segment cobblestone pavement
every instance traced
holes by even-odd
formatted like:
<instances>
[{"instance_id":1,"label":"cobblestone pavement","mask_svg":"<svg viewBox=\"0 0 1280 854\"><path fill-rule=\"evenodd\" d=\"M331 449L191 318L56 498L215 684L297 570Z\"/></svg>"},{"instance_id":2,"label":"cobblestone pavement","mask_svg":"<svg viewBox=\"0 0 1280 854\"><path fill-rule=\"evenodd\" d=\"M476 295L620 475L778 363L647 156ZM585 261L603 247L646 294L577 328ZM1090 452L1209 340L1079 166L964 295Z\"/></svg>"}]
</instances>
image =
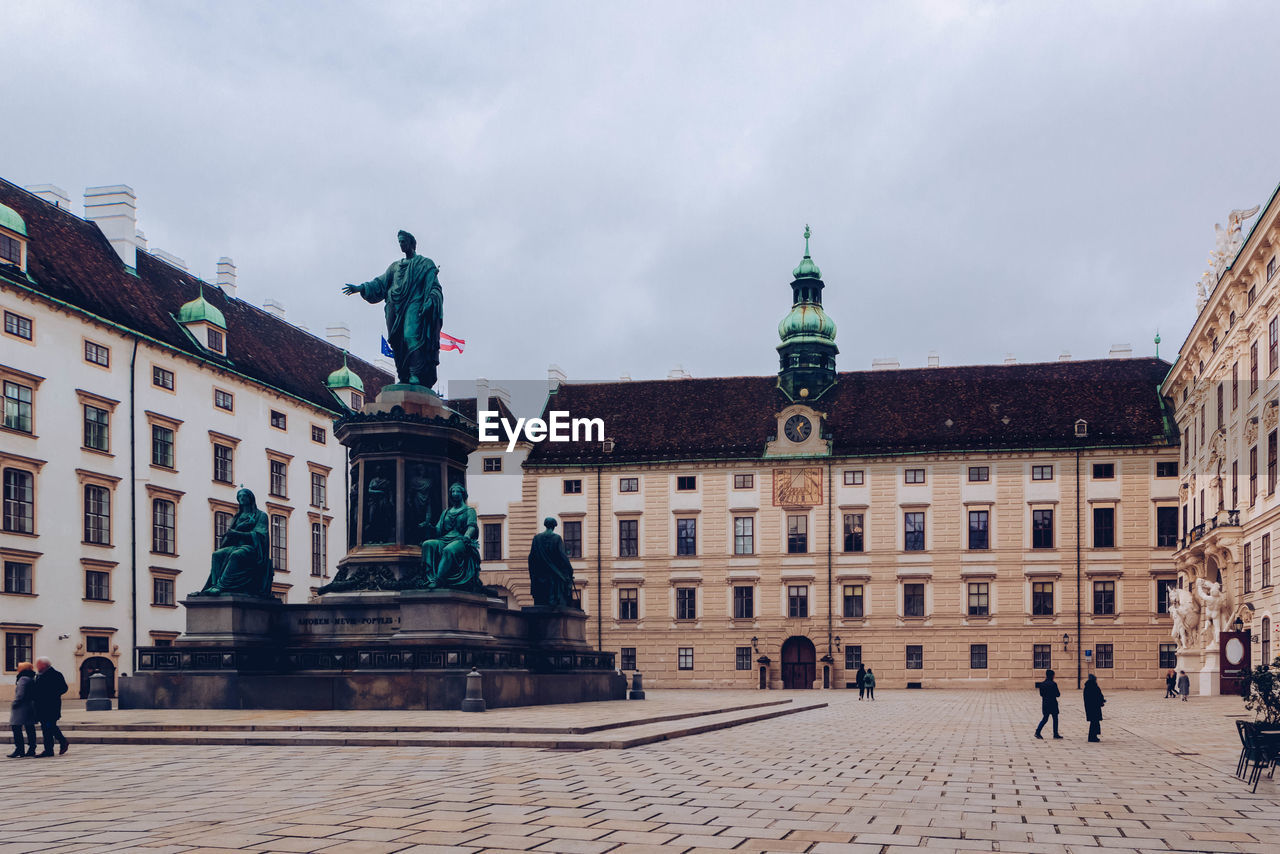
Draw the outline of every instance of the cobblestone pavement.
<instances>
[{"instance_id":1,"label":"cobblestone pavement","mask_svg":"<svg viewBox=\"0 0 1280 854\"><path fill-rule=\"evenodd\" d=\"M1110 692L1102 744L1087 744L1078 694L1071 688L1064 698L1063 741L1031 739L1039 705L1035 692L885 691L874 704L842 692L826 692L824 709L628 750L577 753L532 749L345 747L74 746L64 758L4 761L6 807L0 815L0 852L325 852L329 854L424 854L437 851L638 852L717 851L903 852L1280 851L1280 782L1263 779L1256 795L1233 776L1238 750L1233 720L1243 711L1238 698L1195 698L1186 704L1152 693ZM655 699L680 702L678 693L654 691ZM592 710L584 705L567 714L589 718Z\"/></svg>"}]
</instances>

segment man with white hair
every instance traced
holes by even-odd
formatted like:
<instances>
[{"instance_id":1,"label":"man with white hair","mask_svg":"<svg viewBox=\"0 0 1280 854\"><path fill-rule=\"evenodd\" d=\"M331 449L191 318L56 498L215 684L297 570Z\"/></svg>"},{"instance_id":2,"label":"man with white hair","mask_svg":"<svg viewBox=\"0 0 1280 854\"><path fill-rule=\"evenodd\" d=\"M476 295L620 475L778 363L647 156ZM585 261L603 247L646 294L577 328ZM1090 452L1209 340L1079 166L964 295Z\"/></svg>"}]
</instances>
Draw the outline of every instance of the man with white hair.
<instances>
[{"instance_id":1,"label":"man with white hair","mask_svg":"<svg viewBox=\"0 0 1280 854\"><path fill-rule=\"evenodd\" d=\"M50 659L46 657L38 657L35 662L36 676L32 685L36 717L41 726L44 749L37 757L53 756L53 745L56 739L59 745L59 755L67 753L69 742L60 730L57 723L61 716L61 697L68 689L66 681L62 674L52 666Z\"/></svg>"}]
</instances>

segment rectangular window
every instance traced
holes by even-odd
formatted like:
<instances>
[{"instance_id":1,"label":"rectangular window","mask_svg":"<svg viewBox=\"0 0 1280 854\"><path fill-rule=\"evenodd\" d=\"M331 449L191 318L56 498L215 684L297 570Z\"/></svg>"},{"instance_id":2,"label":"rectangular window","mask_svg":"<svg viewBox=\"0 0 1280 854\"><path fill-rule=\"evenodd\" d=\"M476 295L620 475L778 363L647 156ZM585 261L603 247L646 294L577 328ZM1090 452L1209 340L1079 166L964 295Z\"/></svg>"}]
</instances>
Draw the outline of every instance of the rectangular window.
<instances>
[{"instance_id":1,"label":"rectangular window","mask_svg":"<svg viewBox=\"0 0 1280 854\"><path fill-rule=\"evenodd\" d=\"M154 499L152 503L153 538L152 549L153 553L171 555L176 553L176 507L174 502L166 499Z\"/></svg>"},{"instance_id":2,"label":"rectangular window","mask_svg":"<svg viewBox=\"0 0 1280 854\"><path fill-rule=\"evenodd\" d=\"M1115 581L1093 581L1093 615L1115 615Z\"/></svg>"},{"instance_id":3,"label":"rectangular window","mask_svg":"<svg viewBox=\"0 0 1280 854\"><path fill-rule=\"evenodd\" d=\"M1156 464L1156 478L1173 478L1178 476L1179 471L1177 461L1158 461Z\"/></svg>"},{"instance_id":4,"label":"rectangular window","mask_svg":"<svg viewBox=\"0 0 1280 854\"><path fill-rule=\"evenodd\" d=\"M987 466L972 466L968 468L968 482L988 482L990 479L990 468Z\"/></svg>"},{"instance_id":5,"label":"rectangular window","mask_svg":"<svg viewBox=\"0 0 1280 854\"><path fill-rule=\"evenodd\" d=\"M983 644L970 644L970 669L987 669L987 645Z\"/></svg>"},{"instance_id":6,"label":"rectangular window","mask_svg":"<svg viewBox=\"0 0 1280 854\"><path fill-rule=\"evenodd\" d=\"M563 494L582 494L582 479L565 479L563 482Z\"/></svg>"},{"instance_id":7,"label":"rectangular window","mask_svg":"<svg viewBox=\"0 0 1280 854\"><path fill-rule=\"evenodd\" d=\"M1092 477L1096 480L1109 480L1115 478L1115 468L1114 463L1098 463L1092 465Z\"/></svg>"},{"instance_id":8,"label":"rectangular window","mask_svg":"<svg viewBox=\"0 0 1280 854\"><path fill-rule=\"evenodd\" d=\"M287 572L287 532L288 516L275 514L270 516L270 544L271 560L275 570L279 572Z\"/></svg>"},{"instance_id":9,"label":"rectangular window","mask_svg":"<svg viewBox=\"0 0 1280 854\"><path fill-rule=\"evenodd\" d=\"M28 318L5 310L4 315L4 330L6 333L25 340L32 340L33 336L33 332L32 321Z\"/></svg>"},{"instance_id":10,"label":"rectangular window","mask_svg":"<svg viewBox=\"0 0 1280 854\"><path fill-rule=\"evenodd\" d=\"M211 328L206 328L206 341L208 349L221 354L224 350L224 334L219 330Z\"/></svg>"},{"instance_id":11,"label":"rectangular window","mask_svg":"<svg viewBox=\"0 0 1280 854\"><path fill-rule=\"evenodd\" d=\"M968 599L967 612L969 616L989 616L989 605L990 601L989 582L969 582L968 586Z\"/></svg>"},{"instance_id":12,"label":"rectangular window","mask_svg":"<svg viewBox=\"0 0 1280 854\"><path fill-rule=\"evenodd\" d=\"M619 557L638 557L638 519L624 519L619 521Z\"/></svg>"},{"instance_id":13,"label":"rectangular window","mask_svg":"<svg viewBox=\"0 0 1280 854\"><path fill-rule=\"evenodd\" d=\"M502 560L503 555L502 540L502 530L503 526L501 522L483 523L483 560L490 561Z\"/></svg>"},{"instance_id":14,"label":"rectangular window","mask_svg":"<svg viewBox=\"0 0 1280 854\"><path fill-rule=\"evenodd\" d=\"M920 468L905 469L905 484L924 484L926 481L925 469Z\"/></svg>"},{"instance_id":15,"label":"rectangular window","mask_svg":"<svg viewBox=\"0 0 1280 854\"><path fill-rule=\"evenodd\" d=\"M1053 465L1037 465L1032 467L1032 481L1045 481L1053 479Z\"/></svg>"},{"instance_id":16,"label":"rectangular window","mask_svg":"<svg viewBox=\"0 0 1280 854\"><path fill-rule=\"evenodd\" d=\"M1277 480L1277 431L1273 430L1268 434L1267 457L1268 495L1272 495L1276 492Z\"/></svg>"},{"instance_id":17,"label":"rectangular window","mask_svg":"<svg viewBox=\"0 0 1280 854\"><path fill-rule=\"evenodd\" d=\"M153 386L172 391L175 389L175 377L173 372L164 368L157 366L153 366Z\"/></svg>"},{"instance_id":18,"label":"rectangular window","mask_svg":"<svg viewBox=\"0 0 1280 854\"><path fill-rule=\"evenodd\" d=\"M1178 539L1178 510L1176 506L1162 506L1156 508L1157 548L1176 548Z\"/></svg>"},{"instance_id":19,"label":"rectangular window","mask_svg":"<svg viewBox=\"0 0 1280 854\"><path fill-rule=\"evenodd\" d=\"M693 518L682 518L677 520L677 556L695 556L697 552L697 520Z\"/></svg>"},{"instance_id":20,"label":"rectangular window","mask_svg":"<svg viewBox=\"0 0 1280 854\"><path fill-rule=\"evenodd\" d=\"M864 514L860 513L844 514L843 518L844 530L844 552L864 552Z\"/></svg>"},{"instance_id":21,"label":"rectangular window","mask_svg":"<svg viewBox=\"0 0 1280 854\"><path fill-rule=\"evenodd\" d=\"M1093 512L1093 548L1115 548L1115 507L1094 507Z\"/></svg>"},{"instance_id":22,"label":"rectangular window","mask_svg":"<svg viewBox=\"0 0 1280 854\"><path fill-rule=\"evenodd\" d=\"M1032 616L1054 616L1054 582L1032 582Z\"/></svg>"},{"instance_id":23,"label":"rectangular window","mask_svg":"<svg viewBox=\"0 0 1280 854\"><path fill-rule=\"evenodd\" d=\"M287 430L287 417L285 413L271 409L269 417L270 427L282 430Z\"/></svg>"},{"instance_id":24,"label":"rectangular window","mask_svg":"<svg viewBox=\"0 0 1280 854\"><path fill-rule=\"evenodd\" d=\"M807 553L807 515L788 515L787 520L787 553L792 554Z\"/></svg>"},{"instance_id":25,"label":"rectangular window","mask_svg":"<svg viewBox=\"0 0 1280 854\"><path fill-rule=\"evenodd\" d=\"M623 647L620 651L620 669L626 671L628 670L633 671L637 669L636 658L636 648L632 647Z\"/></svg>"},{"instance_id":26,"label":"rectangular window","mask_svg":"<svg viewBox=\"0 0 1280 854\"><path fill-rule=\"evenodd\" d=\"M1243 592L1248 594L1252 589L1252 561L1251 544L1247 542L1243 544L1242 565L1242 570Z\"/></svg>"},{"instance_id":27,"label":"rectangular window","mask_svg":"<svg viewBox=\"0 0 1280 854\"><path fill-rule=\"evenodd\" d=\"M22 243L16 239L4 234L0 234L0 259L18 267L21 263L22 249Z\"/></svg>"},{"instance_id":28,"label":"rectangular window","mask_svg":"<svg viewBox=\"0 0 1280 854\"><path fill-rule=\"evenodd\" d=\"M754 475L749 473L747 474L736 474L733 476L734 480L733 485L734 489L750 489L754 487Z\"/></svg>"},{"instance_id":29,"label":"rectangular window","mask_svg":"<svg viewBox=\"0 0 1280 854\"><path fill-rule=\"evenodd\" d=\"M109 411L86 403L83 408L84 416L83 444L87 448L104 452L109 452Z\"/></svg>"},{"instance_id":30,"label":"rectangular window","mask_svg":"<svg viewBox=\"0 0 1280 854\"><path fill-rule=\"evenodd\" d=\"M639 493L639 477L624 477L619 479L619 493Z\"/></svg>"},{"instance_id":31,"label":"rectangular window","mask_svg":"<svg viewBox=\"0 0 1280 854\"><path fill-rule=\"evenodd\" d=\"M743 585L733 587L734 619L754 619L754 587Z\"/></svg>"},{"instance_id":32,"label":"rectangular window","mask_svg":"<svg viewBox=\"0 0 1280 854\"><path fill-rule=\"evenodd\" d=\"M678 670L685 671L692 671L694 667L694 656L692 647L680 647L678 650Z\"/></svg>"},{"instance_id":33,"label":"rectangular window","mask_svg":"<svg viewBox=\"0 0 1280 854\"><path fill-rule=\"evenodd\" d=\"M7 468L3 470L4 498L3 530L12 533L34 533L34 478L31 473L20 469Z\"/></svg>"},{"instance_id":34,"label":"rectangular window","mask_svg":"<svg viewBox=\"0 0 1280 854\"><path fill-rule=\"evenodd\" d=\"M848 584L843 586L843 604L842 617L852 619L860 619L864 617L864 587L860 584Z\"/></svg>"},{"instance_id":35,"label":"rectangular window","mask_svg":"<svg viewBox=\"0 0 1280 854\"><path fill-rule=\"evenodd\" d=\"M4 427L13 430L26 433L33 433L33 403L32 388L6 380L3 384L4 402Z\"/></svg>"},{"instance_id":36,"label":"rectangular window","mask_svg":"<svg viewBox=\"0 0 1280 854\"><path fill-rule=\"evenodd\" d=\"M359 411L362 409L364 402L364 397L360 392L352 391L351 394L351 409L355 411Z\"/></svg>"},{"instance_id":37,"label":"rectangular window","mask_svg":"<svg viewBox=\"0 0 1280 854\"><path fill-rule=\"evenodd\" d=\"M91 570L85 570L85 591L84 598L88 600L101 601L111 601L110 584L110 573L105 571Z\"/></svg>"},{"instance_id":38,"label":"rectangular window","mask_svg":"<svg viewBox=\"0 0 1280 854\"><path fill-rule=\"evenodd\" d=\"M1053 519L1054 511L1050 509L1034 509L1032 513L1032 549L1054 549L1054 528Z\"/></svg>"},{"instance_id":39,"label":"rectangular window","mask_svg":"<svg viewBox=\"0 0 1280 854\"><path fill-rule=\"evenodd\" d=\"M171 469L175 467L174 449L175 433L172 428L156 424L152 424L152 454L151 465Z\"/></svg>"},{"instance_id":40,"label":"rectangular window","mask_svg":"<svg viewBox=\"0 0 1280 854\"><path fill-rule=\"evenodd\" d=\"M1264 588L1271 586L1271 547L1270 533L1262 535L1261 541L1261 586Z\"/></svg>"},{"instance_id":41,"label":"rectangular window","mask_svg":"<svg viewBox=\"0 0 1280 854\"><path fill-rule=\"evenodd\" d=\"M19 664L25 662L33 662L34 658L33 649L33 634L25 632L5 632L5 670L9 672L16 671Z\"/></svg>"},{"instance_id":42,"label":"rectangular window","mask_svg":"<svg viewBox=\"0 0 1280 854\"><path fill-rule=\"evenodd\" d=\"M1259 367L1258 342L1254 340L1250 347L1250 362L1249 391L1250 395L1255 394L1258 388Z\"/></svg>"},{"instance_id":43,"label":"rectangular window","mask_svg":"<svg viewBox=\"0 0 1280 854\"><path fill-rule=\"evenodd\" d=\"M754 553L754 517L748 516L734 517L734 555L750 555Z\"/></svg>"},{"instance_id":44,"label":"rectangular window","mask_svg":"<svg viewBox=\"0 0 1280 854\"><path fill-rule=\"evenodd\" d=\"M103 545L110 544L111 530L111 493L107 488L99 485L87 484L84 488L84 542Z\"/></svg>"},{"instance_id":45,"label":"rectangular window","mask_svg":"<svg viewBox=\"0 0 1280 854\"><path fill-rule=\"evenodd\" d=\"M788 617L795 618L804 618L808 616L808 585L788 585Z\"/></svg>"},{"instance_id":46,"label":"rectangular window","mask_svg":"<svg viewBox=\"0 0 1280 854\"><path fill-rule=\"evenodd\" d=\"M626 621L634 621L638 620L638 588L621 588L618 590L619 604L619 620Z\"/></svg>"},{"instance_id":47,"label":"rectangular window","mask_svg":"<svg viewBox=\"0 0 1280 854\"><path fill-rule=\"evenodd\" d=\"M923 551L925 547L925 513L916 511L904 512L904 551Z\"/></svg>"},{"instance_id":48,"label":"rectangular window","mask_svg":"<svg viewBox=\"0 0 1280 854\"><path fill-rule=\"evenodd\" d=\"M691 621L697 619L697 588L689 587L676 588L676 620Z\"/></svg>"},{"instance_id":49,"label":"rectangular window","mask_svg":"<svg viewBox=\"0 0 1280 854\"><path fill-rule=\"evenodd\" d=\"M1216 390L1216 427L1221 428L1224 426L1224 382L1218 382Z\"/></svg>"},{"instance_id":50,"label":"rectangular window","mask_svg":"<svg viewBox=\"0 0 1280 854\"><path fill-rule=\"evenodd\" d=\"M152 605L166 607L176 605L174 581L173 578L153 576L153 592Z\"/></svg>"},{"instance_id":51,"label":"rectangular window","mask_svg":"<svg viewBox=\"0 0 1280 854\"><path fill-rule=\"evenodd\" d=\"M1277 259L1274 255L1268 262L1266 270L1267 280L1269 281L1274 277L1277 270ZM1250 304L1252 304L1251 300Z\"/></svg>"},{"instance_id":52,"label":"rectangular window","mask_svg":"<svg viewBox=\"0 0 1280 854\"><path fill-rule=\"evenodd\" d=\"M3 592L9 594L25 594L29 595L33 593L33 565L27 562L17 561L4 561L4 567Z\"/></svg>"},{"instance_id":53,"label":"rectangular window","mask_svg":"<svg viewBox=\"0 0 1280 854\"><path fill-rule=\"evenodd\" d=\"M483 460L483 471L487 473L500 472L502 471L502 457L485 457Z\"/></svg>"},{"instance_id":54,"label":"rectangular window","mask_svg":"<svg viewBox=\"0 0 1280 854\"><path fill-rule=\"evenodd\" d=\"M1268 332L1268 375L1274 374L1280 365L1280 326L1278 326L1279 317L1273 317L1269 323Z\"/></svg>"},{"instance_id":55,"label":"rectangular window","mask_svg":"<svg viewBox=\"0 0 1280 854\"><path fill-rule=\"evenodd\" d=\"M984 550L989 548L989 510L971 510L968 514L968 549L973 550Z\"/></svg>"},{"instance_id":56,"label":"rectangular window","mask_svg":"<svg viewBox=\"0 0 1280 854\"><path fill-rule=\"evenodd\" d=\"M1033 644L1033 669L1040 670L1050 669L1052 666L1052 648L1050 644Z\"/></svg>"},{"instance_id":57,"label":"rectangular window","mask_svg":"<svg viewBox=\"0 0 1280 854\"><path fill-rule=\"evenodd\" d=\"M843 475L843 483L847 486L859 486L864 484L864 470L844 470Z\"/></svg>"},{"instance_id":58,"label":"rectangular window","mask_svg":"<svg viewBox=\"0 0 1280 854\"><path fill-rule=\"evenodd\" d=\"M1177 668L1177 645L1173 643L1163 643L1159 645L1158 658L1158 668L1164 670L1173 670Z\"/></svg>"},{"instance_id":59,"label":"rectangular window","mask_svg":"<svg viewBox=\"0 0 1280 854\"><path fill-rule=\"evenodd\" d=\"M213 515L214 529L214 543L221 547L222 541L226 534L230 526L233 517L233 513L222 511L215 511Z\"/></svg>"},{"instance_id":60,"label":"rectangular window","mask_svg":"<svg viewBox=\"0 0 1280 854\"><path fill-rule=\"evenodd\" d=\"M283 498L287 497L287 465L283 460L269 459L269 493L273 496Z\"/></svg>"},{"instance_id":61,"label":"rectangular window","mask_svg":"<svg viewBox=\"0 0 1280 854\"><path fill-rule=\"evenodd\" d=\"M311 429L311 437L312 441L321 444L326 444L327 440L327 431L323 428L312 424Z\"/></svg>"},{"instance_id":62,"label":"rectangular window","mask_svg":"<svg viewBox=\"0 0 1280 854\"><path fill-rule=\"evenodd\" d=\"M696 490L696 476L689 475L691 476L677 476L677 491L692 491Z\"/></svg>"},{"instance_id":63,"label":"rectangular window","mask_svg":"<svg viewBox=\"0 0 1280 854\"><path fill-rule=\"evenodd\" d=\"M1232 367L1232 411L1238 408L1239 397L1238 393L1239 387L1239 365L1237 360Z\"/></svg>"},{"instance_id":64,"label":"rectangular window","mask_svg":"<svg viewBox=\"0 0 1280 854\"><path fill-rule=\"evenodd\" d=\"M903 617L925 617L925 585L921 583L903 583Z\"/></svg>"},{"instance_id":65,"label":"rectangular window","mask_svg":"<svg viewBox=\"0 0 1280 854\"><path fill-rule=\"evenodd\" d=\"M565 521L563 538L567 557L580 560L583 554L582 521Z\"/></svg>"},{"instance_id":66,"label":"rectangular window","mask_svg":"<svg viewBox=\"0 0 1280 854\"><path fill-rule=\"evenodd\" d=\"M1231 505L1232 509L1238 509L1238 460L1233 460L1231 466Z\"/></svg>"},{"instance_id":67,"label":"rectangular window","mask_svg":"<svg viewBox=\"0 0 1280 854\"><path fill-rule=\"evenodd\" d=\"M1095 666L1100 669L1110 669L1114 667L1113 644L1097 644L1095 647Z\"/></svg>"},{"instance_id":68,"label":"rectangular window","mask_svg":"<svg viewBox=\"0 0 1280 854\"><path fill-rule=\"evenodd\" d=\"M215 407L229 412L234 411L234 398L233 393L219 389L214 389L214 403Z\"/></svg>"},{"instance_id":69,"label":"rectangular window","mask_svg":"<svg viewBox=\"0 0 1280 854\"><path fill-rule=\"evenodd\" d=\"M233 450L231 446L219 444L213 444L213 480L222 483L233 483Z\"/></svg>"},{"instance_id":70,"label":"rectangular window","mask_svg":"<svg viewBox=\"0 0 1280 854\"><path fill-rule=\"evenodd\" d=\"M845 650L845 670L856 671L862 662L862 656L861 645L846 645Z\"/></svg>"},{"instance_id":71,"label":"rectangular window","mask_svg":"<svg viewBox=\"0 0 1280 854\"><path fill-rule=\"evenodd\" d=\"M922 645L906 645L906 670L919 670L923 669L923 649Z\"/></svg>"},{"instance_id":72,"label":"rectangular window","mask_svg":"<svg viewBox=\"0 0 1280 854\"><path fill-rule=\"evenodd\" d=\"M1158 614L1168 614L1169 591L1177 587L1177 583L1176 579L1156 579L1156 610Z\"/></svg>"},{"instance_id":73,"label":"rectangular window","mask_svg":"<svg viewBox=\"0 0 1280 854\"><path fill-rule=\"evenodd\" d=\"M1257 446L1252 446L1249 451L1250 473L1249 477L1250 491L1250 507L1256 503L1257 491L1258 462L1257 455Z\"/></svg>"},{"instance_id":74,"label":"rectangular window","mask_svg":"<svg viewBox=\"0 0 1280 854\"><path fill-rule=\"evenodd\" d=\"M313 472L311 474L311 505L318 508L323 508L327 506L327 475L321 472Z\"/></svg>"},{"instance_id":75,"label":"rectangular window","mask_svg":"<svg viewBox=\"0 0 1280 854\"><path fill-rule=\"evenodd\" d=\"M316 577L325 577L327 568L327 528L322 522L311 522L311 576Z\"/></svg>"},{"instance_id":76,"label":"rectangular window","mask_svg":"<svg viewBox=\"0 0 1280 854\"><path fill-rule=\"evenodd\" d=\"M735 670L740 671L748 671L752 670L752 648L748 646L744 647L738 646L735 650Z\"/></svg>"},{"instance_id":77,"label":"rectangular window","mask_svg":"<svg viewBox=\"0 0 1280 854\"><path fill-rule=\"evenodd\" d=\"M91 341L86 340L84 343L84 357L87 362L104 367L109 367L110 359L110 352L108 348Z\"/></svg>"}]
</instances>

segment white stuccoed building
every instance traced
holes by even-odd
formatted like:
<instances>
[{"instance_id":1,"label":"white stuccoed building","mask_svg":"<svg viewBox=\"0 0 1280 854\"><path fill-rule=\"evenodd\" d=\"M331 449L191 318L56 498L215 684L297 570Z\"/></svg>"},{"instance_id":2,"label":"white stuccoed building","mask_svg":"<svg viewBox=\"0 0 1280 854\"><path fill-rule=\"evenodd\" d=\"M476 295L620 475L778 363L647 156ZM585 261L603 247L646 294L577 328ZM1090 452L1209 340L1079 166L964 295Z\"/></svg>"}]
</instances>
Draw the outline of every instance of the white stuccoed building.
<instances>
[{"instance_id":1,"label":"white stuccoed building","mask_svg":"<svg viewBox=\"0 0 1280 854\"><path fill-rule=\"evenodd\" d=\"M236 297L235 267L229 258L219 259L216 284L202 283L173 255L149 251L136 223L134 192L125 186L90 188L85 194L85 218L72 214L66 193L47 184L27 191L0 180L0 377L4 399L0 452L4 504L0 540L0 629L5 646L0 696L10 692L16 663L47 655L83 693L90 672L132 672L135 647L169 643L185 628L181 599L204 586L216 537L235 512L238 487L248 487L271 519L275 593L288 602L302 602L334 572L347 544L345 450L332 436L332 421L394 378L337 346ZM333 327L329 338L345 345L346 327Z\"/></svg>"}]
</instances>

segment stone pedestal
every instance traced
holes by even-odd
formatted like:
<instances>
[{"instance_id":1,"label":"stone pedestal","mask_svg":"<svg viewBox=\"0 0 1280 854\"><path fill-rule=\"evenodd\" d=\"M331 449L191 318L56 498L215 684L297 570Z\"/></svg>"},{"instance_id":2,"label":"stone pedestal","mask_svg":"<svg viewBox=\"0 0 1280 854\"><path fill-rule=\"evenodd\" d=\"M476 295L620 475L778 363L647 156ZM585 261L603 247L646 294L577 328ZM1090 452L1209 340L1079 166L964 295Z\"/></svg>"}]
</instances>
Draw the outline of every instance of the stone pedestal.
<instances>
[{"instance_id":1,"label":"stone pedestal","mask_svg":"<svg viewBox=\"0 0 1280 854\"><path fill-rule=\"evenodd\" d=\"M182 601L187 613L187 631L175 641L175 645L192 646L250 646L269 643L275 635L276 617L284 606L278 599L257 597L241 594L221 594L214 596L191 596Z\"/></svg>"},{"instance_id":2,"label":"stone pedestal","mask_svg":"<svg viewBox=\"0 0 1280 854\"><path fill-rule=\"evenodd\" d=\"M588 648L586 637L586 629L587 617L583 611L573 608L543 606L523 607L520 612L527 618L529 640L549 648Z\"/></svg>"},{"instance_id":3,"label":"stone pedestal","mask_svg":"<svg viewBox=\"0 0 1280 854\"><path fill-rule=\"evenodd\" d=\"M1220 692L1220 664L1217 649L1205 651L1203 664L1199 672L1199 696L1217 696Z\"/></svg>"},{"instance_id":4,"label":"stone pedestal","mask_svg":"<svg viewBox=\"0 0 1280 854\"><path fill-rule=\"evenodd\" d=\"M486 596L450 590L404 591L399 595L400 630L390 638L394 641L446 641L461 640L484 643L496 640L489 630L489 600Z\"/></svg>"}]
</instances>

